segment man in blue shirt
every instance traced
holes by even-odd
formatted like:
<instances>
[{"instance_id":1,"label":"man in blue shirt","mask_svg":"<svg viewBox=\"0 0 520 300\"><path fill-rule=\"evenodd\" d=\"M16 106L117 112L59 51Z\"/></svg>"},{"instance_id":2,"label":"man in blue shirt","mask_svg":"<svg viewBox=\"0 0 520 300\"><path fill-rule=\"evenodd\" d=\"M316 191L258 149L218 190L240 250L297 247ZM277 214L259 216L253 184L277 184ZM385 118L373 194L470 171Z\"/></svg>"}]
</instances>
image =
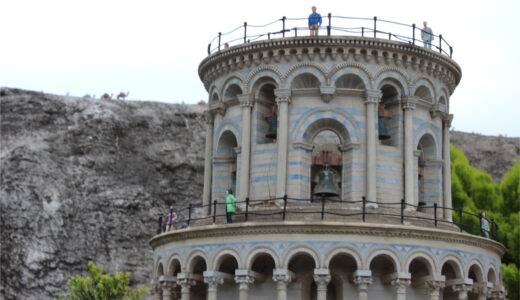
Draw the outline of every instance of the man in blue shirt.
<instances>
[{"instance_id":1,"label":"man in blue shirt","mask_svg":"<svg viewBox=\"0 0 520 300\"><path fill-rule=\"evenodd\" d=\"M431 49L431 43L434 38L433 33L431 28L427 26L427 22L425 20L423 23L424 27L421 32L421 37L425 48L427 48Z\"/></svg>"},{"instance_id":2,"label":"man in blue shirt","mask_svg":"<svg viewBox=\"0 0 520 300\"><path fill-rule=\"evenodd\" d=\"M316 6L314 6L313 5L312 10L313 13L309 15L308 22L309 27L311 36L318 36L318 30L322 23L322 18L320 14L316 12Z\"/></svg>"}]
</instances>

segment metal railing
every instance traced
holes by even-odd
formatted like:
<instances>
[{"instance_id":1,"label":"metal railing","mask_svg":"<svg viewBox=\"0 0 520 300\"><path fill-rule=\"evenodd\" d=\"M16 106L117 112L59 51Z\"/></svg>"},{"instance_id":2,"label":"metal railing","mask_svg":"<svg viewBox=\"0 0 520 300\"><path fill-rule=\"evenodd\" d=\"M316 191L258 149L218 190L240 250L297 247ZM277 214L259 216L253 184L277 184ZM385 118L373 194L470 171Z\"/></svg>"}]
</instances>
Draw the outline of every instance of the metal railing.
<instances>
[{"instance_id":1,"label":"metal railing","mask_svg":"<svg viewBox=\"0 0 520 300\"><path fill-rule=\"evenodd\" d=\"M332 36L354 36L369 37L399 41L415 45L422 42L421 37L422 29L414 24L410 25L402 23L380 19L375 16L372 18L367 18L336 16L330 13L323 17L323 24L319 30L321 35ZM223 50L226 46L230 46L262 40L270 40L274 38L283 38L291 36L296 37L309 34L310 29L306 26L308 18L288 18L284 16L283 17L263 25L251 25L246 22L230 31L224 33L220 32L210 42L207 49L208 55ZM451 58L453 53L453 48L444 38L441 33L438 35L432 34L433 38L431 47L441 53Z\"/></svg>"},{"instance_id":2,"label":"metal railing","mask_svg":"<svg viewBox=\"0 0 520 300\"><path fill-rule=\"evenodd\" d=\"M492 239L497 240L498 226L493 218L487 219L478 214L464 211L462 207L458 208L452 208L440 206L435 203L431 205L422 205L418 206L406 203L403 198L400 202L384 203L369 201L364 197L359 201L349 201L337 200L324 197L312 199L289 198L286 194L283 198L276 198L253 200L248 198L244 201L236 201L236 207L244 207L232 215L235 222L247 222L254 217L278 216L280 221L286 221L288 214L312 214L319 215L321 220L325 220L326 216L344 217L352 221L359 216L362 222L366 222L367 216L376 216L395 217L400 219L400 223L404 224L405 220L419 220L433 222L436 229L440 224L451 224L459 227L460 232L469 231L474 234L479 232L481 236L485 236L485 230L481 228L483 219L488 220L490 227L489 233ZM177 217L175 224L164 224L163 215L159 216L157 234L171 230L188 227L193 223L208 224L216 224L218 220L226 223L225 201L214 200L210 205L189 205L176 211ZM361 212L342 213L338 208L338 203L342 208L349 209L343 204L361 204ZM367 211L367 208L375 205L398 208L399 214L383 210ZM260 211L261 210L251 211L250 207L260 204L271 203L278 202L282 207L270 205L268 210ZM456 222L437 217L443 215L445 210L455 212L458 218ZM194 209L199 209L212 212L208 215L200 217L194 217ZM463 223L464 216L468 216L473 220L478 217L478 227L471 224ZM432 210L431 217L426 213L417 216L411 213L418 210ZM288 201L292 204L298 203L298 210L288 208ZM317 204L321 204L319 210L313 209ZM409 212L407 207L414 208ZM306 207L311 209L301 210ZM335 204L333 208L329 206Z\"/></svg>"}]
</instances>

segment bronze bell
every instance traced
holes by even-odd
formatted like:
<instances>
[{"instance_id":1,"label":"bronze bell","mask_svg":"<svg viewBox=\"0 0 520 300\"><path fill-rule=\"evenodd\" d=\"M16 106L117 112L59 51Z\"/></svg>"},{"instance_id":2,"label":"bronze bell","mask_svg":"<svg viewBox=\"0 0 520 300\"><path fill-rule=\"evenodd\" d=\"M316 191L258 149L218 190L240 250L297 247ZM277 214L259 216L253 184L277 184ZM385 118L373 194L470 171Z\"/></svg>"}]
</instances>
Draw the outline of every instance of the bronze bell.
<instances>
[{"instance_id":1,"label":"bronze bell","mask_svg":"<svg viewBox=\"0 0 520 300\"><path fill-rule=\"evenodd\" d=\"M315 188L313 193L315 196L330 197L338 196L338 194L334 186L333 179L333 172L329 170L328 166L329 165L325 164L323 169L319 174L319 181Z\"/></svg>"},{"instance_id":2,"label":"bronze bell","mask_svg":"<svg viewBox=\"0 0 520 300\"><path fill-rule=\"evenodd\" d=\"M275 139L277 136L277 116L275 115L267 118L268 124L269 122L269 127L267 132L265 136L267 137L265 138Z\"/></svg>"}]
</instances>

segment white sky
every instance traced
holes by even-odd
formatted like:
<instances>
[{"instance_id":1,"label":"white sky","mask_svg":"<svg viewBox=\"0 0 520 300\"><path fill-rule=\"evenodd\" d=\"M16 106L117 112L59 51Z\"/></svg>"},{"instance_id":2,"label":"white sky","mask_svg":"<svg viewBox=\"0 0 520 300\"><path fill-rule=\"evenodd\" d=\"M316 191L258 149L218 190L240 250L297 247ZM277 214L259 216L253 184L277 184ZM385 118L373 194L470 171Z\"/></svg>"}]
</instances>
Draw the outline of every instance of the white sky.
<instances>
[{"instance_id":1,"label":"white sky","mask_svg":"<svg viewBox=\"0 0 520 300\"><path fill-rule=\"evenodd\" d=\"M207 56L207 45L218 33L232 30L247 21L251 25L262 25L285 16L295 18L308 16L312 5L318 6L318 10L324 17L329 12L336 16L371 17L421 26L423 20L427 20L435 34L441 34L454 48L453 58L462 68L462 80L452 96L450 110L455 116L452 126L456 130L492 135L520 136L520 97L517 88L519 84L516 69L520 67L520 44L518 18L520 1L516 0L447 0L425 1L416 0L314 1L276 1L270 0L248 1L198 1L151 0L147 1L117 0L0 0L0 86L21 88L57 94L79 96L130 91L129 100L147 100L178 103L195 103L202 99L207 100L208 96L198 76L198 64Z\"/></svg>"}]
</instances>

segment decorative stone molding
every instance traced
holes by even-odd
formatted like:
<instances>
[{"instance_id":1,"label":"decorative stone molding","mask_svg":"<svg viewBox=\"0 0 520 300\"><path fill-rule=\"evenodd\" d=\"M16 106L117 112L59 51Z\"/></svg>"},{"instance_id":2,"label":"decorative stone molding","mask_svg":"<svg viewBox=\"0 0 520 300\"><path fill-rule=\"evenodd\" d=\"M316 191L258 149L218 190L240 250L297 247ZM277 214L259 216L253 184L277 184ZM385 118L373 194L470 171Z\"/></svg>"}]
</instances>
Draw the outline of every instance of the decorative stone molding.
<instances>
[{"instance_id":1,"label":"decorative stone molding","mask_svg":"<svg viewBox=\"0 0 520 300\"><path fill-rule=\"evenodd\" d=\"M323 290L324 289L326 290L328 283L331 281L331 277L329 269L314 269L313 279L319 289Z\"/></svg>"},{"instance_id":2,"label":"decorative stone molding","mask_svg":"<svg viewBox=\"0 0 520 300\"><path fill-rule=\"evenodd\" d=\"M365 95L365 104L378 104L382 96L382 92L379 90L366 90Z\"/></svg>"},{"instance_id":3,"label":"decorative stone molding","mask_svg":"<svg viewBox=\"0 0 520 300\"><path fill-rule=\"evenodd\" d=\"M196 284L196 280L193 278L193 274L189 273L178 273L177 276L177 284L181 286L181 293L185 294L190 292L191 286L193 286Z\"/></svg>"},{"instance_id":4,"label":"decorative stone molding","mask_svg":"<svg viewBox=\"0 0 520 300\"><path fill-rule=\"evenodd\" d=\"M472 279L466 278L464 279L453 279L446 282L446 287L451 287L454 292L458 293L458 298L461 299L467 299L467 293L471 291L472 291L473 281Z\"/></svg>"},{"instance_id":5,"label":"decorative stone molding","mask_svg":"<svg viewBox=\"0 0 520 300\"><path fill-rule=\"evenodd\" d=\"M401 101L402 101L402 106L403 110L414 110L416 109L416 105L418 101L416 97L413 97L409 96L407 97L403 97Z\"/></svg>"},{"instance_id":6,"label":"decorative stone molding","mask_svg":"<svg viewBox=\"0 0 520 300\"><path fill-rule=\"evenodd\" d=\"M240 104L240 107L247 107L251 108L253 106L253 102L252 102L250 94L240 94L242 95L238 95L238 99Z\"/></svg>"},{"instance_id":7,"label":"decorative stone molding","mask_svg":"<svg viewBox=\"0 0 520 300\"><path fill-rule=\"evenodd\" d=\"M276 89L275 88L274 93L276 97L276 103L279 104L282 102L290 102L291 94L291 89Z\"/></svg>"},{"instance_id":8,"label":"decorative stone molding","mask_svg":"<svg viewBox=\"0 0 520 300\"><path fill-rule=\"evenodd\" d=\"M224 103L219 101L219 102L209 104L209 110L212 115L214 115L219 114L223 116L225 114L226 108L225 104Z\"/></svg>"},{"instance_id":9,"label":"decorative stone molding","mask_svg":"<svg viewBox=\"0 0 520 300\"><path fill-rule=\"evenodd\" d=\"M292 143L292 147L297 148L304 149L310 151L314 150L313 149L313 145L308 143L306 143L302 141L297 141Z\"/></svg>"},{"instance_id":10,"label":"decorative stone molding","mask_svg":"<svg viewBox=\"0 0 520 300\"><path fill-rule=\"evenodd\" d=\"M335 89L337 89L333 86L321 86L320 88L320 92L322 100L327 103L331 101L333 98L335 93Z\"/></svg>"},{"instance_id":11,"label":"decorative stone molding","mask_svg":"<svg viewBox=\"0 0 520 300\"><path fill-rule=\"evenodd\" d=\"M370 270L358 270L354 272L354 284L356 284L359 290L367 292L369 285L373 283L372 275Z\"/></svg>"},{"instance_id":12,"label":"decorative stone molding","mask_svg":"<svg viewBox=\"0 0 520 300\"><path fill-rule=\"evenodd\" d=\"M294 277L294 273L286 269L274 269L273 272L273 278L272 276L273 281L280 283L288 284Z\"/></svg>"},{"instance_id":13,"label":"decorative stone molding","mask_svg":"<svg viewBox=\"0 0 520 300\"><path fill-rule=\"evenodd\" d=\"M443 118L446 113L446 110L445 105L437 103L432 106L430 110L430 115L432 119L439 117L439 118Z\"/></svg>"},{"instance_id":14,"label":"decorative stone molding","mask_svg":"<svg viewBox=\"0 0 520 300\"><path fill-rule=\"evenodd\" d=\"M453 122L453 116L454 118L453 114L448 114L443 117L442 122L444 127L449 129L451 126L452 120Z\"/></svg>"},{"instance_id":15,"label":"decorative stone molding","mask_svg":"<svg viewBox=\"0 0 520 300\"><path fill-rule=\"evenodd\" d=\"M350 144L343 145L339 145L338 147L341 153L342 152L348 152L353 150L358 149L361 147L360 143L348 143Z\"/></svg>"},{"instance_id":16,"label":"decorative stone molding","mask_svg":"<svg viewBox=\"0 0 520 300\"><path fill-rule=\"evenodd\" d=\"M429 292L429 295L432 296L436 297L440 296L440 289L444 288L445 286L445 281L443 280L436 280L433 279L425 281L425 285Z\"/></svg>"}]
</instances>

